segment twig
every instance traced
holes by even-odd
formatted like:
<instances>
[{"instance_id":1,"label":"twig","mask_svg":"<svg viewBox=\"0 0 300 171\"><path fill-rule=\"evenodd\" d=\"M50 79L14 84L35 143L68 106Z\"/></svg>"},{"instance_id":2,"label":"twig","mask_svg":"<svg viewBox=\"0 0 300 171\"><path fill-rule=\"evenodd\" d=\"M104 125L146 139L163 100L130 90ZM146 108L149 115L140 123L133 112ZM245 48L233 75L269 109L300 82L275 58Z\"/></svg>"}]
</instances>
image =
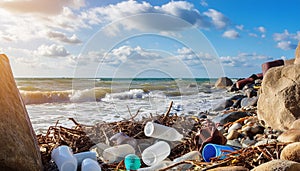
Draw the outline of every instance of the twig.
<instances>
[{"instance_id":1,"label":"twig","mask_svg":"<svg viewBox=\"0 0 300 171\"><path fill-rule=\"evenodd\" d=\"M163 121L168 117L172 107L173 103L173 102L172 100L167 111L164 115L163 120Z\"/></svg>"}]
</instances>

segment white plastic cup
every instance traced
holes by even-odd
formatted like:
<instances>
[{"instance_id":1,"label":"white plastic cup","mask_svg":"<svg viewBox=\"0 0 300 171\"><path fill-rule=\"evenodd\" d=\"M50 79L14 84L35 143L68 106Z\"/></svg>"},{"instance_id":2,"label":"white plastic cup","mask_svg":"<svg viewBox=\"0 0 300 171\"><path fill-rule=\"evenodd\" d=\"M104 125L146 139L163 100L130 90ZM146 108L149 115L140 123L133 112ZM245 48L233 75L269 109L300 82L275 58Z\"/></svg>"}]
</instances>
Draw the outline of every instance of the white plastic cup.
<instances>
[{"instance_id":1,"label":"white plastic cup","mask_svg":"<svg viewBox=\"0 0 300 171\"><path fill-rule=\"evenodd\" d=\"M99 166L98 162L92 159L88 158L87 158L83 160L81 166L81 171L101 171L101 167Z\"/></svg>"},{"instance_id":2,"label":"white plastic cup","mask_svg":"<svg viewBox=\"0 0 300 171\"><path fill-rule=\"evenodd\" d=\"M156 164L162 161L168 157L170 153L171 150L169 144L163 141L160 141L147 148L142 152L142 159L145 164L149 166L155 165Z\"/></svg>"},{"instance_id":3,"label":"white plastic cup","mask_svg":"<svg viewBox=\"0 0 300 171\"><path fill-rule=\"evenodd\" d=\"M87 152L83 152L74 154L74 155L76 158L79 166L81 164L84 159L88 158L92 159L96 161L97 159L96 152L95 152L85 151Z\"/></svg>"},{"instance_id":4,"label":"white plastic cup","mask_svg":"<svg viewBox=\"0 0 300 171\"><path fill-rule=\"evenodd\" d=\"M169 166L170 165L174 163L171 161L162 161L150 167L139 168L137 171L153 171L157 170L162 169Z\"/></svg>"},{"instance_id":5,"label":"white plastic cup","mask_svg":"<svg viewBox=\"0 0 300 171\"><path fill-rule=\"evenodd\" d=\"M144 133L146 136L156 138L165 140L170 141L180 141L183 137L183 135L179 133L176 129L159 124L151 122L147 122L144 128Z\"/></svg>"},{"instance_id":6,"label":"white plastic cup","mask_svg":"<svg viewBox=\"0 0 300 171\"><path fill-rule=\"evenodd\" d=\"M131 154L135 154L135 150L131 145L127 144L123 144L121 145L115 146L108 148L103 151L103 158L105 163L109 163L118 162L124 159L126 155Z\"/></svg>"},{"instance_id":7,"label":"white plastic cup","mask_svg":"<svg viewBox=\"0 0 300 171\"><path fill-rule=\"evenodd\" d=\"M174 159L173 162L177 163L182 161L189 160L200 160L200 152L198 151L192 151L188 153L187 153L180 157ZM183 164L177 167L180 170L186 170L192 167L192 165L190 164Z\"/></svg>"},{"instance_id":8,"label":"white plastic cup","mask_svg":"<svg viewBox=\"0 0 300 171\"><path fill-rule=\"evenodd\" d=\"M64 145L56 148L52 151L51 156L54 161L56 164L59 170L60 171L76 171L77 169L77 160L74 156L71 150L68 146L64 146Z\"/></svg>"}]
</instances>

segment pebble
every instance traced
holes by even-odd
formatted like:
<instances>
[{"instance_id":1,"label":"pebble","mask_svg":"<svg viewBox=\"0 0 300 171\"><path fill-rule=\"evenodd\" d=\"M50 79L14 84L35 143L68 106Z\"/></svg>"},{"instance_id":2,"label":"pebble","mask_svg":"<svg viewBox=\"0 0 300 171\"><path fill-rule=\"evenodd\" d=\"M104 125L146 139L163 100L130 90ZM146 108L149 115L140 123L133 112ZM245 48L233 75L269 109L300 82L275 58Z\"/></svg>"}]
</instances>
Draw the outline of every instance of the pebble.
<instances>
[{"instance_id":1,"label":"pebble","mask_svg":"<svg viewBox=\"0 0 300 171\"><path fill-rule=\"evenodd\" d=\"M226 138L228 139L226 140L232 140L238 138L238 136L241 134L235 130L231 130L233 131L230 131Z\"/></svg>"},{"instance_id":2,"label":"pebble","mask_svg":"<svg viewBox=\"0 0 300 171\"><path fill-rule=\"evenodd\" d=\"M282 150L280 157L280 159L284 160L288 160L298 162L300 162L300 142L297 142L289 144Z\"/></svg>"},{"instance_id":3,"label":"pebble","mask_svg":"<svg viewBox=\"0 0 300 171\"><path fill-rule=\"evenodd\" d=\"M248 171L250 170L242 166L225 166L223 167L219 167L212 169L208 170L211 171Z\"/></svg>"},{"instance_id":4,"label":"pebble","mask_svg":"<svg viewBox=\"0 0 300 171\"><path fill-rule=\"evenodd\" d=\"M264 139L260 141L257 142L257 144L256 142L254 146L258 146L268 144L276 143L278 141L275 139Z\"/></svg>"},{"instance_id":5,"label":"pebble","mask_svg":"<svg viewBox=\"0 0 300 171\"><path fill-rule=\"evenodd\" d=\"M242 140L241 144L242 142L242 147L245 148L249 147L250 146L255 144L257 142L255 140L251 140L248 138L247 138L243 140Z\"/></svg>"},{"instance_id":6,"label":"pebble","mask_svg":"<svg viewBox=\"0 0 300 171\"><path fill-rule=\"evenodd\" d=\"M243 127L242 126L240 123L233 123L235 124L231 124L233 125L229 127L228 132L229 133L234 130L237 130Z\"/></svg>"},{"instance_id":7,"label":"pebble","mask_svg":"<svg viewBox=\"0 0 300 171\"><path fill-rule=\"evenodd\" d=\"M278 141L283 142L300 142L300 129L292 129L288 130L281 134L277 139Z\"/></svg>"},{"instance_id":8,"label":"pebble","mask_svg":"<svg viewBox=\"0 0 300 171\"><path fill-rule=\"evenodd\" d=\"M233 147L242 148L242 146L240 142L236 139L232 140L227 140L227 141L226 145L233 146Z\"/></svg>"}]
</instances>

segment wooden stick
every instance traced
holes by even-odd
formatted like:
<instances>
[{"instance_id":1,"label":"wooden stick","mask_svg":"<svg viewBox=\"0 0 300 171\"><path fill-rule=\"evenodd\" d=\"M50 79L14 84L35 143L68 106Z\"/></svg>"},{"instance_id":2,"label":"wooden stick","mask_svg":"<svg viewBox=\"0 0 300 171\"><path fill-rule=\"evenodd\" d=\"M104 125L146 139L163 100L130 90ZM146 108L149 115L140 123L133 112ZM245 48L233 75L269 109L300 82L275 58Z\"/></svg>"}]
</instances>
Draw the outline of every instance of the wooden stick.
<instances>
[{"instance_id":1,"label":"wooden stick","mask_svg":"<svg viewBox=\"0 0 300 171\"><path fill-rule=\"evenodd\" d=\"M172 100L167 111L164 115L163 120L163 121L168 117L172 107L173 103L173 102Z\"/></svg>"}]
</instances>

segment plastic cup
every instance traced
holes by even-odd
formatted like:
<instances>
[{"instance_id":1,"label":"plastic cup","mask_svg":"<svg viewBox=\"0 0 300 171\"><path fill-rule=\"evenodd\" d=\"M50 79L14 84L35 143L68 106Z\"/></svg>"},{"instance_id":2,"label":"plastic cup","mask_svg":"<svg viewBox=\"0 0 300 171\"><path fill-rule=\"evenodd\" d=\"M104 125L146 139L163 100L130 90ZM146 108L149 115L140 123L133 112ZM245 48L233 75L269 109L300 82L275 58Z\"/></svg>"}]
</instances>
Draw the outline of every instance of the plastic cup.
<instances>
[{"instance_id":1,"label":"plastic cup","mask_svg":"<svg viewBox=\"0 0 300 171\"><path fill-rule=\"evenodd\" d=\"M224 159L225 157L225 155L223 154L231 153L226 151L235 151L232 147L228 146L220 145L209 143L205 145L202 151L202 156L206 162L209 162L211 158L216 157L222 156L221 157L220 159Z\"/></svg>"},{"instance_id":2,"label":"plastic cup","mask_svg":"<svg viewBox=\"0 0 300 171\"><path fill-rule=\"evenodd\" d=\"M59 146L52 151L51 156L54 161L56 164L59 170L60 171L76 171L77 169L77 160L74 156L71 150L68 146Z\"/></svg>"},{"instance_id":3,"label":"plastic cup","mask_svg":"<svg viewBox=\"0 0 300 171\"><path fill-rule=\"evenodd\" d=\"M126 169L129 170L136 170L140 168L141 164L140 158L136 155L134 154L130 154L125 157L125 161L124 161Z\"/></svg>"},{"instance_id":4,"label":"plastic cup","mask_svg":"<svg viewBox=\"0 0 300 171\"><path fill-rule=\"evenodd\" d=\"M135 149L130 145L126 144L122 144L122 145L115 146L108 148L103 151L103 156L104 162L109 163L118 162L124 159L126 155L131 154L135 154Z\"/></svg>"},{"instance_id":5,"label":"plastic cup","mask_svg":"<svg viewBox=\"0 0 300 171\"><path fill-rule=\"evenodd\" d=\"M162 161L168 157L170 153L170 149L171 151L169 144L163 141L160 141L154 144L155 145L150 146L143 151L142 154L142 159L145 164L149 166L155 165L156 164Z\"/></svg>"},{"instance_id":6,"label":"plastic cup","mask_svg":"<svg viewBox=\"0 0 300 171\"><path fill-rule=\"evenodd\" d=\"M102 156L104 150L110 147L109 145L103 143L99 143L95 145L90 148L89 150L93 152L96 152L97 157L98 157Z\"/></svg>"},{"instance_id":7,"label":"plastic cup","mask_svg":"<svg viewBox=\"0 0 300 171\"><path fill-rule=\"evenodd\" d=\"M92 159L88 158L87 158L83 160L81 166L81 171L101 171L101 167L99 166L98 162Z\"/></svg>"},{"instance_id":8,"label":"plastic cup","mask_svg":"<svg viewBox=\"0 0 300 171\"><path fill-rule=\"evenodd\" d=\"M151 137L152 137L169 141L180 141L183 137L183 135L179 133L176 129L159 124L151 122L147 122L144 128L144 132L146 136Z\"/></svg>"},{"instance_id":9,"label":"plastic cup","mask_svg":"<svg viewBox=\"0 0 300 171\"><path fill-rule=\"evenodd\" d=\"M87 152L83 152L74 154L74 155L76 158L79 165L81 164L84 159L88 158L92 159L96 161L97 159L96 152L92 152L88 151Z\"/></svg>"}]
</instances>

